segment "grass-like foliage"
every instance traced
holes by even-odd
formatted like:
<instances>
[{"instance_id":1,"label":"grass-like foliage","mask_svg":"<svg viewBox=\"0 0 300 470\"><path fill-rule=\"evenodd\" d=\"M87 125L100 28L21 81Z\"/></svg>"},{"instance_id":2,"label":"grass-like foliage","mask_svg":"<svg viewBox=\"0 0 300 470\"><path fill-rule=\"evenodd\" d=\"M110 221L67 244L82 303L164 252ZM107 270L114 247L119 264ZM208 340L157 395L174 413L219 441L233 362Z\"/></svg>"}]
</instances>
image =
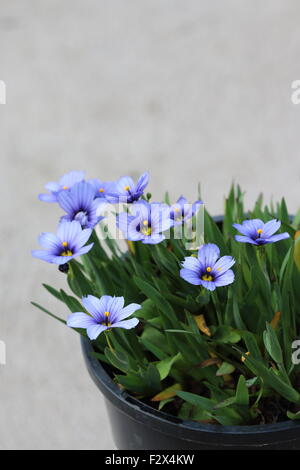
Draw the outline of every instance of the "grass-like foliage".
<instances>
[{"instance_id":1,"label":"grass-like foliage","mask_svg":"<svg viewBox=\"0 0 300 470\"><path fill-rule=\"evenodd\" d=\"M296 341L300 336L300 214L290 218L284 199L276 205L265 206L260 196L251 212L247 212L243 205L243 194L239 187L233 186L225 202L224 219L217 222L204 210L204 243L218 245L220 256L233 257L236 263L231 267L235 278L210 290L214 267L201 264L196 274L203 283L196 285L180 275L185 257L197 259L198 252L187 251L182 240L172 238L149 244L139 241L128 241L128 251L121 251L118 242L109 238L101 241L94 228L88 241L94 245L78 259L68 259L72 250L66 250L64 256L68 257L66 274L59 274L67 288L58 289L45 285L46 289L57 299L66 304L72 313L81 312L88 315L94 313L83 307L81 298L90 295L100 298L107 296L124 297L125 306L132 303L141 305L132 315L140 321L123 328L109 328L111 322L97 322L108 327L93 340L95 356L108 367L114 380L131 394L153 406L184 419L226 425L259 424L300 418L300 368ZM259 243L264 234L262 229L256 229L257 244L236 239L241 233L232 225L255 219L266 223L275 219L282 223L276 234L285 232L290 236ZM68 326L73 326L81 334L86 335L87 329L78 327L70 321ZM98 231L106 222L102 220L97 227ZM56 316L36 304L47 313Z\"/></svg>"}]
</instances>

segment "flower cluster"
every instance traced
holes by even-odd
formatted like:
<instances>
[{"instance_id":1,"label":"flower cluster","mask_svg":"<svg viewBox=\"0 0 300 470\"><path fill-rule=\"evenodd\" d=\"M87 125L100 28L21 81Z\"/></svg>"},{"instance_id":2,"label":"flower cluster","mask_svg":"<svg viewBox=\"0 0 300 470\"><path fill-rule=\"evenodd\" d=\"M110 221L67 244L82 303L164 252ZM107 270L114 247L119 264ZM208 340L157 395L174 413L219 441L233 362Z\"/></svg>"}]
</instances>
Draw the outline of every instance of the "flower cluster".
<instances>
[{"instance_id":1,"label":"flower cluster","mask_svg":"<svg viewBox=\"0 0 300 470\"><path fill-rule=\"evenodd\" d=\"M86 180L83 172L71 171L58 181L46 184L48 193L38 195L41 201L56 202L62 210L56 233L42 233L38 239L42 249L32 251L33 256L59 266L73 294L46 286L50 293L66 304L71 311L65 323L91 340L98 356L114 368L116 382L139 397L145 397L170 412L199 421L234 425L264 422L281 418L268 408L272 392L279 410L285 410L290 419L300 419L299 370L292 365L290 345L300 332L300 292L298 288L300 281L300 212L293 218L288 215L284 201L276 207L262 209L260 200L249 214L244 209L241 190L233 188L226 203L224 220L219 222L210 217L200 199L190 205L182 194L172 205L167 196L164 202L151 202L151 194L144 194L150 179L148 173L142 174L136 182L126 175L115 181L104 181L97 178ZM199 209L203 210L205 227L203 243L195 249L188 249L183 237L175 237L182 227L194 225ZM128 242L125 253L116 239L100 239L96 229L99 223L106 224L104 208L111 207L117 229Z\"/></svg>"}]
</instances>

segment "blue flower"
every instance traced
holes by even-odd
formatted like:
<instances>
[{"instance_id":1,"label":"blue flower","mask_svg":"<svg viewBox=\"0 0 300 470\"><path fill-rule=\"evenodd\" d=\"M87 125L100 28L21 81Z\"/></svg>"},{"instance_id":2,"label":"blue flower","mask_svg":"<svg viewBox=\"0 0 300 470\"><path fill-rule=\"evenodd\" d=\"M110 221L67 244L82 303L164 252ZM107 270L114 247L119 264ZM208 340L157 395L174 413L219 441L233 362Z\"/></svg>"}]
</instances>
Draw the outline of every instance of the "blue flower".
<instances>
[{"instance_id":1,"label":"blue flower","mask_svg":"<svg viewBox=\"0 0 300 470\"><path fill-rule=\"evenodd\" d=\"M238 242L254 244L255 245L262 245L279 241L285 239L289 238L289 234L287 232L275 235L273 234L278 231L281 225L281 222L275 219L272 220L266 223L259 219L254 219L250 220L246 220L241 224L232 224L242 235L236 235L235 238Z\"/></svg>"},{"instance_id":2,"label":"blue flower","mask_svg":"<svg viewBox=\"0 0 300 470\"><path fill-rule=\"evenodd\" d=\"M123 233L126 239L132 241L141 241L145 244L155 244L159 243L165 239L165 237L162 233L170 228L174 224L170 217L170 210L167 205L158 203L152 203L150 204L145 201L140 201L131 206L131 213L124 212L119 214L117 217L117 226Z\"/></svg>"},{"instance_id":3,"label":"blue flower","mask_svg":"<svg viewBox=\"0 0 300 470\"><path fill-rule=\"evenodd\" d=\"M214 244L205 244L198 250L198 257L186 257L182 265L183 267L180 272L180 276L188 282L195 285L201 285L208 290L213 291L218 287L230 284L234 281L234 273L230 268L235 264L235 260L230 256L224 256L220 258L220 249Z\"/></svg>"},{"instance_id":4,"label":"blue flower","mask_svg":"<svg viewBox=\"0 0 300 470\"><path fill-rule=\"evenodd\" d=\"M174 221L174 225L179 225L186 221L188 219L195 215L201 204L202 206L203 202L201 201L197 201L193 204L188 204L187 199L182 196L181 195L175 204L171 205L170 210L170 216L173 221Z\"/></svg>"},{"instance_id":5,"label":"blue flower","mask_svg":"<svg viewBox=\"0 0 300 470\"><path fill-rule=\"evenodd\" d=\"M99 205L103 203L99 198L95 198L95 190L93 185L87 182L82 181L73 186L70 191L64 192L60 192L58 195L58 202L60 206L67 214L61 220L77 220L83 228L93 228L103 217L97 215L99 210Z\"/></svg>"},{"instance_id":6,"label":"blue flower","mask_svg":"<svg viewBox=\"0 0 300 470\"><path fill-rule=\"evenodd\" d=\"M141 305L132 303L125 307L124 306L124 297L113 297L105 295L100 298L89 295L87 297L83 297L82 300L83 306L90 315L83 312L77 312L70 315L67 320L67 326L75 328L82 328L87 330L87 334L90 339L94 340L104 331L116 328L132 329L138 324L139 320L136 318L126 319L137 310L141 308Z\"/></svg>"},{"instance_id":7,"label":"blue flower","mask_svg":"<svg viewBox=\"0 0 300 470\"><path fill-rule=\"evenodd\" d=\"M132 203L138 200L142 196L147 185L149 181L149 175L146 171L145 173L141 175L136 185L130 177L126 176L119 179L115 184L112 193L107 195L107 201L111 203L116 203L123 202Z\"/></svg>"},{"instance_id":8,"label":"blue flower","mask_svg":"<svg viewBox=\"0 0 300 470\"><path fill-rule=\"evenodd\" d=\"M78 171L72 171L62 176L58 182L50 182L45 185L46 189L51 193L43 194L39 194L38 198L42 201L47 202L57 202L57 198L58 194L62 191L67 191L71 189L74 184L84 180L85 175L84 172Z\"/></svg>"},{"instance_id":9,"label":"blue flower","mask_svg":"<svg viewBox=\"0 0 300 470\"><path fill-rule=\"evenodd\" d=\"M115 182L111 181L103 182L96 178L89 180L89 183L93 185L95 189L95 197L98 198L106 198L107 194L113 193L114 191L115 186Z\"/></svg>"},{"instance_id":10,"label":"blue flower","mask_svg":"<svg viewBox=\"0 0 300 470\"><path fill-rule=\"evenodd\" d=\"M60 265L67 263L72 259L88 252L92 247L94 243L84 246L91 234L92 230L90 229L86 229L82 230L80 223L76 221L68 222L70 221L62 221L59 225L56 234L50 233L42 233L39 238L39 243L45 250L35 250L31 252L33 256L48 262Z\"/></svg>"}]
</instances>

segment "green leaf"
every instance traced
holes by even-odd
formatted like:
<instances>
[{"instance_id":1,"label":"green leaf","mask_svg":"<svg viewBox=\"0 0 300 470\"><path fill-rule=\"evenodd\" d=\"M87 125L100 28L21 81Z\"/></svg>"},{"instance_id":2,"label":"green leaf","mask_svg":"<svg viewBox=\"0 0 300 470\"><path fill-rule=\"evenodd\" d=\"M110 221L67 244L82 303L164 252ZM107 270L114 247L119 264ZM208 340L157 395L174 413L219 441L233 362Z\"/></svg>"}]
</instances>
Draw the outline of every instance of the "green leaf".
<instances>
[{"instance_id":1,"label":"green leaf","mask_svg":"<svg viewBox=\"0 0 300 470\"><path fill-rule=\"evenodd\" d=\"M221 376L231 374L233 371L234 373L235 368L232 364L225 362L224 361L218 370L217 369L216 376Z\"/></svg>"},{"instance_id":2,"label":"green leaf","mask_svg":"<svg viewBox=\"0 0 300 470\"><path fill-rule=\"evenodd\" d=\"M65 303L72 313L77 312L81 312L85 310L79 301L75 298L74 297L67 294L61 289L60 294L61 292L61 297L63 302Z\"/></svg>"},{"instance_id":3,"label":"green leaf","mask_svg":"<svg viewBox=\"0 0 300 470\"><path fill-rule=\"evenodd\" d=\"M181 390L182 386L178 383L176 383L168 387L156 395L152 398L151 397L151 401L163 401L173 397L176 396L177 392L177 391Z\"/></svg>"},{"instance_id":4,"label":"green leaf","mask_svg":"<svg viewBox=\"0 0 300 470\"><path fill-rule=\"evenodd\" d=\"M181 358L181 354L179 353L175 356L166 358L159 362L158 362L155 364L159 372L161 380L164 380L169 374L173 364L179 359Z\"/></svg>"},{"instance_id":5,"label":"green leaf","mask_svg":"<svg viewBox=\"0 0 300 470\"><path fill-rule=\"evenodd\" d=\"M163 400L159 402L158 409L159 411L162 410L165 405L173 401L175 399L171 398L170 398Z\"/></svg>"},{"instance_id":6,"label":"green leaf","mask_svg":"<svg viewBox=\"0 0 300 470\"><path fill-rule=\"evenodd\" d=\"M50 286L46 284L42 284L43 286L48 292L59 300L62 301L62 299L60 291L57 290L51 286Z\"/></svg>"},{"instance_id":7,"label":"green leaf","mask_svg":"<svg viewBox=\"0 0 300 470\"><path fill-rule=\"evenodd\" d=\"M236 396L232 396L234 397L230 397L220 402L216 405L215 405L214 409L219 409L224 408L228 406L232 405L236 403Z\"/></svg>"},{"instance_id":8,"label":"green leaf","mask_svg":"<svg viewBox=\"0 0 300 470\"><path fill-rule=\"evenodd\" d=\"M294 243L294 260L297 267L300 272L300 236L298 236Z\"/></svg>"},{"instance_id":9,"label":"green leaf","mask_svg":"<svg viewBox=\"0 0 300 470\"><path fill-rule=\"evenodd\" d=\"M259 359L261 360L262 358L260 350L258 345L256 336L254 334L247 331L243 331L242 333L241 331L242 338L244 339L247 349L247 350L253 358Z\"/></svg>"},{"instance_id":10,"label":"green leaf","mask_svg":"<svg viewBox=\"0 0 300 470\"><path fill-rule=\"evenodd\" d=\"M192 393L183 391L177 391L177 395L181 398L187 402L204 410L208 411L212 411L214 407L215 403L214 401Z\"/></svg>"},{"instance_id":11,"label":"green leaf","mask_svg":"<svg viewBox=\"0 0 300 470\"><path fill-rule=\"evenodd\" d=\"M149 320L153 319L154 316L157 316L157 309L155 304L151 299L147 299L141 303L142 308L136 311L134 315L134 316L143 320Z\"/></svg>"},{"instance_id":12,"label":"green leaf","mask_svg":"<svg viewBox=\"0 0 300 470\"><path fill-rule=\"evenodd\" d=\"M221 343L230 343L232 344L237 343L241 340L241 336L237 330L233 330L233 329L226 325L222 325L218 327L213 336L213 339Z\"/></svg>"},{"instance_id":13,"label":"green leaf","mask_svg":"<svg viewBox=\"0 0 300 470\"><path fill-rule=\"evenodd\" d=\"M266 349L273 360L278 364L282 364L283 360L282 350L275 331L271 325L267 323L266 326L267 329L263 332L263 338Z\"/></svg>"},{"instance_id":14,"label":"green leaf","mask_svg":"<svg viewBox=\"0 0 300 470\"><path fill-rule=\"evenodd\" d=\"M147 282L137 277L134 277L134 281L136 284L145 295L154 302L159 311L161 311L163 315L165 326L166 328L178 325L178 321L174 312L172 308L169 303L165 299L161 293Z\"/></svg>"},{"instance_id":15,"label":"green leaf","mask_svg":"<svg viewBox=\"0 0 300 470\"><path fill-rule=\"evenodd\" d=\"M236 397L236 404L241 405L248 406L249 404L249 395L245 377L242 375L240 375L239 380L237 385L236 394L235 399Z\"/></svg>"},{"instance_id":16,"label":"green leaf","mask_svg":"<svg viewBox=\"0 0 300 470\"><path fill-rule=\"evenodd\" d=\"M161 388L160 377L157 368L153 364L149 364L146 368L140 369L138 373L133 373L131 372L126 375L117 375L116 378L119 383L129 390L140 395L146 396L151 396L157 393Z\"/></svg>"},{"instance_id":17,"label":"green leaf","mask_svg":"<svg viewBox=\"0 0 300 470\"><path fill-rule=\"evenodd\" d=\"M117 350L111 351L107 346L104 351L106 357L113 366L118 369L126 373L129 369L129 365L128 356L124 353L120 351L115 351Z\"/></svg>"},{"instance_id":18,"label":"green leaf","mask_svg":"<svg viewBox=\"0 0 300 470\"><path fill-rule=\"evenodd\" d=\"M298 392L293 388L289 385L285 383L282 379L275 374L273 370L268 369L262 362L253 358L249 355L250 356L245 356L245 360L244 364L256 375L260 377L265 383L267 385L289 401L296 403L300 403L300 396Z\"/></svg>"},{"instance_id":19,"label":"green leaf","mask_svg":"<svg viewBox=\"0 0 300 470\"><path fill-rule=\"evenodd\" d=\"M293 420L297 420L300 419L300 411L296 412L298 413L293 413L289 411L287 411L287 415L289 419Z\"/></svg>"},{"instance_id":20,"label":"green leaf","mask_svg":"<svg viewBox=\"0 0 300 470\"><path fill-rule=\"evenodd\" d=\"M79 296L83 296L94 293L92 285L81 271L79 263L73 260L71 261L69 271L67 279L68 279L68 283L71 289L75 294Z\"/></svg>"},{"instance_id":21,"label":"green leaf","mask_svg":"<svg viewBox=\"0 0 300 470\"><path fill-rule=\"evenodd\" d=\"M53 318L59 321L64 324L66 324L66 321L52 313L43 307L38 304L34 302L31 302L31 304L35 306L35 307L39 309Z\"/></svg>"}]
</instances>

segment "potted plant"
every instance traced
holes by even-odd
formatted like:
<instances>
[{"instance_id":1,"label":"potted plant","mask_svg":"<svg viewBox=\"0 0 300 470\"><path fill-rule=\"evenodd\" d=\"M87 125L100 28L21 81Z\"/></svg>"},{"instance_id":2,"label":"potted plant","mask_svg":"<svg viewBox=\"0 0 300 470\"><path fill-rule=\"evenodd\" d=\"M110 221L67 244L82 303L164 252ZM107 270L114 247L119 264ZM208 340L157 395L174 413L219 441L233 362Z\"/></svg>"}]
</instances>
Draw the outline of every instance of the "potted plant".
<instances>
[{"instance_id":1,"label":"potted plant","mask_svg":"<svg viewBox=\"0 0 300 470\"><path fill-rule=\"evenodd\" d=\"M71 312L66 321L33 302L39 308L80 333L84 357L91 376L105 397L117 446L123 449L300 449L300 354L298 341L300 326L300 212L294 217L290 217L284 200L275 205L265 206L260 195L252 211L245 212L241 188L233 186L225 203L224 217L211 218L200 199L189 205L183 196L171 205L167 194L163 203L152 203L150 193L145 194L149 174L143 174L136 184L130 177L122 177L117 182L86 181L82 172L70 172L58 182L47 184L48 193L38 196L43 201L56 202L65 213L60 220L56 233L42 233L39 239L42 249L33 251L33 256L56 265L66 278L71 294L63 288L44 287L55 297L67 305ZM113 217L112 236L108 230L108 218ZM126 250L118 239L121 235L126 240Z\"/></svg>"}]
</instances>

